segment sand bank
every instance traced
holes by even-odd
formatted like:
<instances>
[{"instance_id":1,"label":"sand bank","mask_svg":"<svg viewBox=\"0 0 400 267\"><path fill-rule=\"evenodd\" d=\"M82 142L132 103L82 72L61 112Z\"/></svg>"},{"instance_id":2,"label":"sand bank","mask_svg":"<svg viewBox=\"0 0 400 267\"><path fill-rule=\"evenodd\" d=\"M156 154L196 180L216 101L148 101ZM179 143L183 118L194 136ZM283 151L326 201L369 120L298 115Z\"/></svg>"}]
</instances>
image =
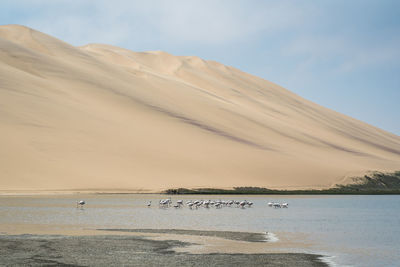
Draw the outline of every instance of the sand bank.
<instances>
[{"instance_id":1,"label":"sand bank","mask_svg":"<svg viewBox=\"0 0 400 267\"><path fill-rule=\"evenodd\" d=\"M51 265L98 266L111 265L150 266L231 266L235 265L244 266L328 266L321 259L319 255L296 253L245 254L237 253L233 254L227 253L197 254L178 252L174 251L175 248L181 248L192 244L175 240L152 240L137 236L117 235L87 236L63 236L41 235L2 235L0 239L0 259L2 264L9 265L27 265L34 266Z\"/></svg>"}]
</instances>

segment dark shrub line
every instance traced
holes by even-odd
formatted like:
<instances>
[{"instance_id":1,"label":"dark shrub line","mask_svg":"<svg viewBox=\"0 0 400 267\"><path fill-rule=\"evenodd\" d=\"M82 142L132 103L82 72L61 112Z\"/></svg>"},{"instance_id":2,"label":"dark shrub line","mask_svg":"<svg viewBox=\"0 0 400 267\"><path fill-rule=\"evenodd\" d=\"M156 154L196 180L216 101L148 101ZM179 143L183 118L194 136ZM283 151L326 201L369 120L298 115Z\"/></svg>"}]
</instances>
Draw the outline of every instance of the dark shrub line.
<instances>
[{"instance_id":1,"label":"dark shrub line","mask_svg":"<svg viewBox=\"0 0 400 267\"><path fill-rule=\"evenodd\" d=\"M317 190L318 189L302 190L278 190L259 187L235 187L231 189L204 188L194 189L181 188L169 189L163 192L166 194L223 194L227 195L236 194L244 194L265 195L270 194L293 195L299 194L322 195L328 195L332 194L343 195L350 194L369 195L400 194L400 170L393 173L387 173L375 172L370 176L366 175L363 177L355 177L351 179L355 182L353 184L345 185L337 185L333 188Z\"/></svg>"}]
</instances>

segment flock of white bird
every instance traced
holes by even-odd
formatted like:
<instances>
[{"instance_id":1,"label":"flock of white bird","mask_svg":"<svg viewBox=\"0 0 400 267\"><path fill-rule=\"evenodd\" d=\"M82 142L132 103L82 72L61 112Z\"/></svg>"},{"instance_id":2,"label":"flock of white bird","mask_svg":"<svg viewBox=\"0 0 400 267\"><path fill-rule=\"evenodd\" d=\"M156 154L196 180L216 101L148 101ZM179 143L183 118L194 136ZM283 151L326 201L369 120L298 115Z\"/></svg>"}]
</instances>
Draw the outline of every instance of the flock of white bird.
<instances>
[{"instance_id":1,"label":"flock of white bird","mask_svg":"<svg viewBox=\"0 0 400 267\"><path fill-rule=\"evenodd\" d=\"M241 201L231 200L225 201L227 200L189 200L184 203L183 200L178 200L174 204L170 198L168 199L163 199L159 201L159 207L164 208L172 207L177 208L181 208L185 206L186 206L191 209L208 208L215 207L213 208L232 207L238 207L242 208L251 207L253 204L253 202L245 200ZM149 207L151 206L151 201L146 205Z\"/></svg>"},{"instance_id":2,"label":"flock of white bird","mask_svg":"<svg viewBox=\"0 0 400 267\"><path fill-rule=\"evenodd\" d=\"M206 208L215 207L213 208L231 207L235 207L242 208L251 207L253 204L253 202L245 200L241 201L231 200L227 201L223 200L188 200L186 202L186 206L191 209ZM175 205L170 198L166 199L159 200L159 207L164 208L172 207L177 208L181 208L185 206L183 200L177 200ZM281 208L288 208L289 204L287 203L272 202L268 202L268 207ZM82 208L86 203L83 199L77 202L77 208L80 207ZM147 204L148 207L151 207L153 201L149 201Z\"/></svg>"}]
</instances>

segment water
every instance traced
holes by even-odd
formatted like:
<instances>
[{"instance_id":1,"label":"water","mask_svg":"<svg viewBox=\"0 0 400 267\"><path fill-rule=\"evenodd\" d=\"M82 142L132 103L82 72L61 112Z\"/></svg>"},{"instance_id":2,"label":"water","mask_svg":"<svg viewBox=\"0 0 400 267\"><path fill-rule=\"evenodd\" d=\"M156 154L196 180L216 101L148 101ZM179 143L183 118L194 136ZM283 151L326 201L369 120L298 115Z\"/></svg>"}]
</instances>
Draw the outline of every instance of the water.
<instances>
[{"instance_id":1,"label":"water","mask_svg":"<svg viewBox=\"0 0 400 267\"><path fill-rule=\"evenodd\" d=\"M62 229L134 228L186 229L205 230L272 232L278 239L277 243L287 240L292 241L283 249L284 251L316 253L333 256L327 259L340 266L398 266L400 261L400 196L243 196L173 196L172 200L206 199L239 200L246 200L254 202L253 207L244 209L239 208L205 209L191 210L187 208L177 209L173 208L159 209L158 200L167 197L163 195L82 195L46 196L0 196L0 233L5 225L13 225L20 227L34 225L50 227L55 226ZM271 201L289 202L289 209L274 209L266 204ZM76 202L79 198L87 201L84 209L76 209ZM153 204L149 209L146 205L150 199Z\"/></svg>"}]
</instances>

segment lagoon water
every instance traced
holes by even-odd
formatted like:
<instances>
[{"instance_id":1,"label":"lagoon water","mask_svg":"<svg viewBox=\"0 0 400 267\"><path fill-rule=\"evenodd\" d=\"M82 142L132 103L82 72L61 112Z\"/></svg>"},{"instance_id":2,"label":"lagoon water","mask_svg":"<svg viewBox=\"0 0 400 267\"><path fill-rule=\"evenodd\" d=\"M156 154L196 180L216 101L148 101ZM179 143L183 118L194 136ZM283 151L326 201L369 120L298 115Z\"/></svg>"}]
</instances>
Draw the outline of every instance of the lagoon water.
<instances>
[{"instance_id":1,"label":"lagoon water","mask_svg":"<svg viewBox=\"0 0 400 267\"><path fill-rule=\"evenodd\" d=\"M168 196L149 194L130 194L90 195L78 194L80 195L36 196L0 196L0 232L5 235L11 230L28 233L31 225L61 230L112 228L131 228L182 229L205 230L271 232L275 234L279 240L290 240L289 245L283 248L279 247L276 251L314 253L327 255L332 265L345 266L400 266L400 196L273 196L269 195L261 196L240 195L230 196L196 195L172 196L173 202L179 199L188 200L202 199L227 200L246 200L254 202L253 207L244 209L233 207L225 207L220 209L210 208L190 209L186 207L180 209L170 208L159 208L158 201ZM275 209L266 204L271 201L289 202L289 209ZM84 199L87 203L83 209L75 208L78 199ZM153 205L149 208L145 205L151 200Z\"/></svg>"}]
</instances>

